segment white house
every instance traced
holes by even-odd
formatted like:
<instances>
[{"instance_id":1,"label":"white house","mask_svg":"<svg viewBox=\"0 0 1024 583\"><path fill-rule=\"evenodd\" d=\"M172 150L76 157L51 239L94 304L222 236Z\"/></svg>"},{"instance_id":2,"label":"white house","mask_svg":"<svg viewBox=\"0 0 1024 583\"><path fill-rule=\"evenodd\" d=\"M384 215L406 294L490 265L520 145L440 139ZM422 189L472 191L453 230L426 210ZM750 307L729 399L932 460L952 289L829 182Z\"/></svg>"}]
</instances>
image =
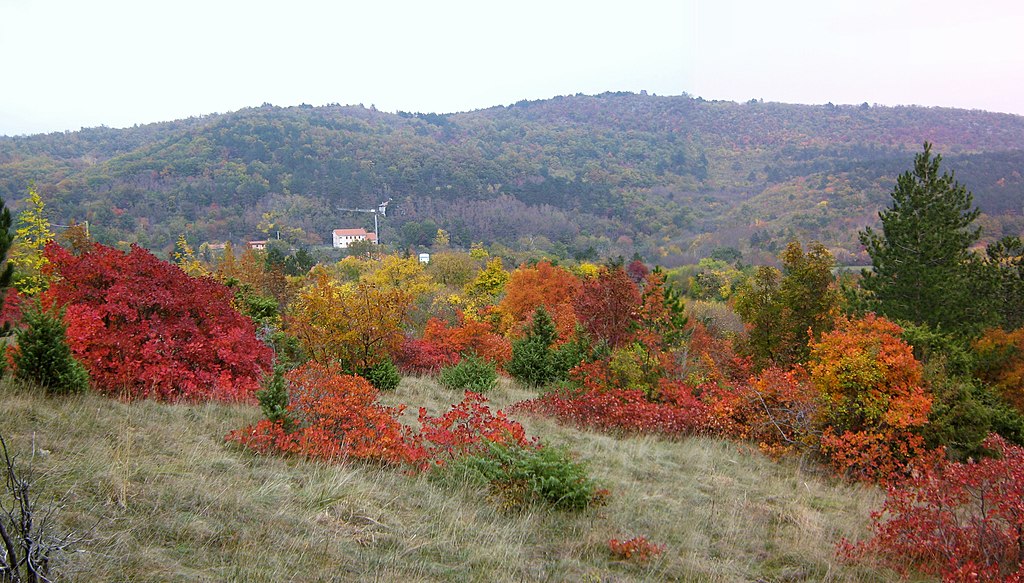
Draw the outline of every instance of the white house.
<instances>
[{"instance_id":1,"label":"white house","mask_svg":"<svg viewBox=\"0 0 1024 583\"><path fill-rule=\"evenodd\" d=\"M376 234L361 228L359 229L335 229L333 232L333 247L343 249L358 241L369 241L373 243L377 242Z\"/></svg>"}]
</instances>

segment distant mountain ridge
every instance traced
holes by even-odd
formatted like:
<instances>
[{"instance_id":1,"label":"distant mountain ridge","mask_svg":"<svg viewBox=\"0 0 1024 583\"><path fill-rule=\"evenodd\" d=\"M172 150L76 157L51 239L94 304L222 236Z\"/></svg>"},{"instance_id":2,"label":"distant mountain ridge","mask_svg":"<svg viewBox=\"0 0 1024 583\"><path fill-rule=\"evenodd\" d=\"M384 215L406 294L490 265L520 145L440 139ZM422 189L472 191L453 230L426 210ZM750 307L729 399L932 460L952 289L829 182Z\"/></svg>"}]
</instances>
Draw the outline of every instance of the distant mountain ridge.
<instances>
[{"instance_id":1,"label":"distant mountain ridge","mask_svg":"<svg viewBox=\"0 0 1024 583\"><path fill-rule=\"evenodd\" d=\"M751 260L767 260L791 238L820 239L848 264L865 260L856 240L856 230L875 221L897 174L907 169L924 140L932 142L984 212L983 227L990 238L1024 232L1024 116L941 108L740 103L625 93L568 96L450 115L381 112L359 106L254 107L230 113L122 129L103 128L23 137L0 137L0 196L15 207L33 181L60 223L89 220L95 238L106 243L135 242L150 248L167 250L180 233L193 242L253 239L276 233L298 244L328 244L334 228L369 226L369 216L342 212L338 208L369 208L390 197L389 217L382 222L381 240L404 247L430 244L438 228L449 230L454 246L481 242L579 257L640 254L652 261L671 265L698 259L719 246L737 247Z\"/></svg>"}]
</instances>

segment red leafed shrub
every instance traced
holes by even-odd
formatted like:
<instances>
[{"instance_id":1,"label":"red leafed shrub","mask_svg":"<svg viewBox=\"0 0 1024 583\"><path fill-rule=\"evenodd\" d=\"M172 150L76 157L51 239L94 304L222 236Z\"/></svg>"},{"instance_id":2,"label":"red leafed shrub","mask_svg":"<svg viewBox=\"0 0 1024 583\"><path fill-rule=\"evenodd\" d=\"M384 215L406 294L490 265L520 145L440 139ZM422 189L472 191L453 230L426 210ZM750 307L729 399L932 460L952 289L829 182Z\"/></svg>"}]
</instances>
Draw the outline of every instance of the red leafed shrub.
<instances>
[{"instance_id":1,"label":"red leafed shrub","mask_svg":"<svg viewBox=\"0 0 1024 583\"><path fill-rule=\"evenodd\" d=\"M1024 448L1007 444L1002 438L994 435L985 440L984 446L997 454L998 458L966 463L945 463L917 464L917 471L909 478L888 488L887 498L881 509L873 514L874 538L855 544L843 540L839 548L839 555L849 560L875 559L903 574L912 569L925 574L941 576L944 581L1021 581L1024 576Z\"/></svg>"},{"instance_id":2,"label":"red leafed shrub","mask_svg":"<svg viewBox=\"0 0 1024 583\"><path fill-rule=\"evenodd\" d=\"M508 419L502 411L492 412L486 404L488 399L479 394L467 391L461 402L439 417L430 417L422 407L419 411L420 433L413 441L413 458L420 461L422 465L430 464L443 465L454 458L464 455L485 453L489 443L508 445L533 446L535 442L527 439L524 428L516 421Z\"/></svg>"},{"instance_id":3,"label":"red leafed shrub","mask_svg":"<svg viewBox=\"0 0 1024 583\"><path fill-rule=\"evenodd\" d=\"M400 346L395 365L405 374L431 375L437 372L442 368L456 364L460 358L458 352L451 352L427 340L407 337Z\"/></svg>"},{"instance_id":4,"label":"red leafed shrub","mask_svg":"<svg viewBox=\"0 0 1024 583\"><path fill-rule=\"evenodd\" d=\"M661 554L664 550L664 546L655 544L649 541L644 536L640 536L627 540L612 539L608 542L610 555L615 559L622 560L630 560L643 562Z\"/></svg>"},{"instance_id":5,"label":"red leafed shrub","mask_svg":"<svg viewBox=\"0 0 1024 583\"><path fill-rule=\"evenodd\" d=\"M615 431L627 433L660 434L672 436L689 435L702 432L706 424L707 410L703 404L691 395L692 401L680 394L674 394L671 402L650 402L642 390L613 389L605 390L583 390L576 391L552 392L535 399L518 403L512 410L551 416L565 423L607 431Z\"/></svg>"},{"instance_id":6,"label":"red leafed shrub","mask_svg":"<svg viewBox=\"0 0 1024 583\"><path fill-rule=\"evenodd\" d=\"M68 326L68 341L76 357L86 366L98 390L127 398L155 398L161 400L250 399L270 365L273 351L256 338L252 322L233 309L231 290L209 278L191 278L179 268L134 245L128 254L99 244L77 257L54 243L45 249L49 271L57 277L42 297L43 303L66 306L65 321Z\"/></svg>"},{"instance_id":7,"label":"red leafed shrub","mask_svg":"<svg viewBox=\"0 0 1024 583\"><path fill-rule=\"evenodd\" d=\"M326 366L312 361L284 375L289 388L287 421L261 421L253 426L231 432L226 439L243 445L260 453L279 452L296 454L318 459L349 458L401 463L410 459L407 432L398 420L404 407L391 408L379 404L377 390L362 377L344 374L337 364Z\"/></svg>"},{"instance_id":8,"label":"red leafed shrub","mask_svg":"<svg viewBox=\"0 0 1024 583\"><path fill-rule=\"evenodd\" d=\"M689 355L685 372L689 378L699 382L711 380L724 384L731 384L744 382L751 376L753 365L751 358L738 356L733 347L733 343L729 338L715 336L700 321L693 321L689 326Z\"/></svg>"},{"instance_id":9,"label":"red leafed shrub","mask_svg":"<svg viewBox=\"0 0 1024 583\"><path fill-rule=\"evenodd\" d=\"M466 319L460 314L461 322L460 326L452 329L455 338L460 345L462 353L471 352L483 359L493 363L499 368L503 368L508 363L512 356L512 345L509 340L494 332L493 326L489 322L475 321Z\"/></svg>"}]
</instances>

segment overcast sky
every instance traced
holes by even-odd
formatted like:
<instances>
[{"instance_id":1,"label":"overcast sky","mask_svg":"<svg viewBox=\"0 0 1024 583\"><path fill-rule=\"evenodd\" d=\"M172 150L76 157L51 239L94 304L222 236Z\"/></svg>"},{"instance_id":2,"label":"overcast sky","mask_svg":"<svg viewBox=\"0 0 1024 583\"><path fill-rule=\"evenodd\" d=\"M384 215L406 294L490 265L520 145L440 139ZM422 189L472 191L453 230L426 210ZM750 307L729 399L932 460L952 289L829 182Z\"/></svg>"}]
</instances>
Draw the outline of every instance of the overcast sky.
<instances>
[{"instance_id":1,"label":"overcast sky","mask_svg":"<svg viewBox=\"0 0 1024 583\"><path fill-rule=\"evenodd\" d=\"M741 101L757 98L779 102L949 106L1024 114L1024 3L1017 0L857 0L619 0L522 0L501 3L484 0L267 1L257 0L0 0L0 136L105 126L118 127L235 110L268 102L276 105L371 104L383 111L456 112L568 94L634 91Z\"/></svg>"}]
</instances>

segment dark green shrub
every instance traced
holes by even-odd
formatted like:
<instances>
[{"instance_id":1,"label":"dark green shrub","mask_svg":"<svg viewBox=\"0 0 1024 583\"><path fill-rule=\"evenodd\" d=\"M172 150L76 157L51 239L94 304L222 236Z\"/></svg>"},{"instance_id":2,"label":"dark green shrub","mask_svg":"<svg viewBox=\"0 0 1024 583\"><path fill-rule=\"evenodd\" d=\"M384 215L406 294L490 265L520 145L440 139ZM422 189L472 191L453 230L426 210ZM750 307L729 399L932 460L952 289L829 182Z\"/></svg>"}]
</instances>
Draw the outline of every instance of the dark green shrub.
<instances>
[{"instance_id":1,"label":"dark green shrub","mask_svg":"<svg viewBox=\"0 0 1024 583\"><path fill-rule=\"evenodd\" d=\"M603 502L606 494L589 475L587 465L572 460L564 449L549 447L536 448L492 443L484 454L464 456L453 461L443 472L450 479L464 479L470 482L487 486L491 493L501 500L505 510L521 510L532 504L543 503L561 510L580 510Z\"/></svg>"},{"instance_id":2,"label":"dark green shrub","mask_svg":"<svg viewBox=\"0 0 1024 583\"><path fill-rule=\"evenodd\" d=\"M474 355L464 356L456 365L443 367L440 372L439 379L440 384L449 390L470 391L482 394L493 389L497 381L497 373L494 364Z\"/></svg>"},{"instance_id":3,"label":"dark green shrub","mask_svg":"<svg viewBox=\"0 0 1024 583\"><path fill-rule=\"evenodd\" d=\"M281 421L288 423L287 415L288 397L287 383L284 378L285 368L279 364L274 367L273 373L264 378L264 387L255 393L265 417L272 422Z\"/></svg>"},{"instance_id":4,"label":"dark green shrub","mask_svg":"<svg viewBox=\"0 0 1024 583\"><path fill-rule=\"evenodd\" d=\"M553 352L550 347L533 338L526 338L513 342L512 355L506 369L511 376L522 383L532 387L538 387L543 386L558 378Z\"/></svg>"},{"instance_id":5,"label":"dark green shrub","mask_svg":"<svg viewBox=\"0 0 1024 583\"><path fill-rule=\"evenodd\" d=\"M52 394L69 394L87 389L90 381L89 375L84 366L73 357L66 336L66 326L63 321L63 310L49 311L43 309L37 301L27 305L22 314L23 327L15 331L17 346L13 358L16 369L16 377L36 383Z\"/></svg>"},{"instance_id":6,"label":"dark green shrub","mask_svg":"<svg viewBox=\"0 0 1024 583\"><path fill-rule=\"evenodd\" d=\"M525 338L513 342L512 349L512 356L506 368L509 374L514 378L525 384L535 387L542 386L559 378L559 368L552 345L557 338L557 334L554 323L543 306L539 306L535 312L530 330Z\"/></svg>"},{"instance_id":7,"label":"dark green shrub","mask_svg":"<svg viewBox=\"0 0 1024 583\"><path fill-rule=\"evenodd\" d=\"M363 371L360 375L366 379L379 391L394 391L398 386L401 380L401 377L397 368L391 359L385 359Z\"/></svg>"},{"instance_id":8,"label":"dark green shrub","mask_svg":"<svg viewBox=\"0 0 1024 583\"><path fill-rule=\"evenodd\" d=\"M931 383L934 399L928 423L924 428L923 434L929 447L944 446L950 459L961 461L986 455L982 442L991 432L998 434L1010 442L1019 445L1024 444L1024 417L1015 409L1005 403L990 389L977 381L949 377L933 379Z\"/></svg>"},{"instance_id":9,"label":"dark green shrub","mask_svg":"<svg viewBox=\"0 0 1024 583\"><path fill-rule=\"evenodd\" d=\"M277 362L284 367L286 371L297 367L305 363L309 358L297 338L280 330L273 330L266 339L266 343L274 350Z\"/></svg>"},{"instance_id":10,"label":"dark green shrub","mask_svg":"<svg viewBox=\"0 0 1024 583\"><path fill-rule=\"evenodd\" d=\"M581 326L577 326L573 338L568 342L553 350L553 359L556 378L560 380L568 379L568 372L580 364L593 361L595 356L595 349L593 341ZM607 344L602 342L598 349L606 348Z\"/></svg>"}]
</instances>

